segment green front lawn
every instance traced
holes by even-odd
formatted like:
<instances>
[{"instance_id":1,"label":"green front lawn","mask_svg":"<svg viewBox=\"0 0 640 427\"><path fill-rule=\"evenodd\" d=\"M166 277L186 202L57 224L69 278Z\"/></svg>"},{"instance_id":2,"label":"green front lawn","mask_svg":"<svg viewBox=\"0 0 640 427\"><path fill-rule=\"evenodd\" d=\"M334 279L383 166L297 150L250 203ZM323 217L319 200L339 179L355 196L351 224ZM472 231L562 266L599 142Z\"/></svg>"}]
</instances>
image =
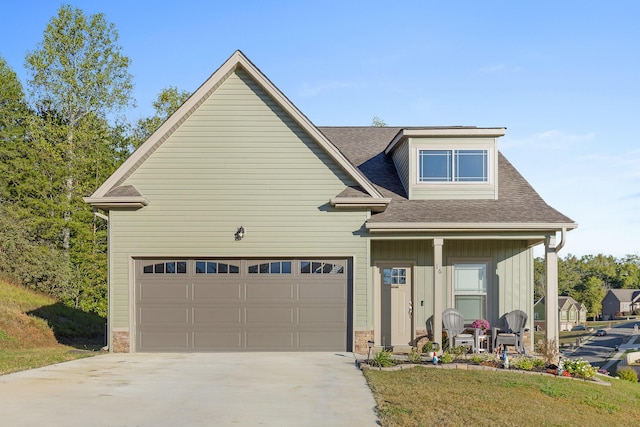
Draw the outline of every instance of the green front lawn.
<instances>
[{"instance_id":1,"label":"green front lawn","mask_svg":"<svg viewBox=\"0 0 640 427\"><path fill-rule=\"evenodd\" d=\"M365 370L364 374L375 397L378 413L383 426L461 426L465 425L482 426L532 426L551 425L574 426L628 425L640 425L640 384L604 378L612 384L610 388L590 382L555 377L547 375L531 375L522 373L466 370L449 370L418 367L399 371Z\"/></svg>"}]
</instances>

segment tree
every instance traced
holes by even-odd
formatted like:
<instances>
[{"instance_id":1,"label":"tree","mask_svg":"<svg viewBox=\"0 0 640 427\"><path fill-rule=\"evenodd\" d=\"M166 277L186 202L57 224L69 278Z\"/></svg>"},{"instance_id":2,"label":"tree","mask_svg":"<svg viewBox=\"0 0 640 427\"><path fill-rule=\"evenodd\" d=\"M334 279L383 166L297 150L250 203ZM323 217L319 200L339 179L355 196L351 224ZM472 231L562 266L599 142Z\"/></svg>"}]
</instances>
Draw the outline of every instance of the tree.
<instances>
[{"instance_id":1,"label":"tree","mask_svg":"<svg viewBox=\"0 0 640 427\"><path fill-rule=\"evenodd\" d=\"M604 285L601 279L595 276L590 276L580 285L571 291L570 296L582 303L586 306L588 314L594 318L600 314L602 309L602 300L606 294Z\"/></svg>"},{"instance_id":2,"label":"tree","mask_svg":"<svg viewBox=\"0 0 640 427\"><path fill-rule=\"evenodd\" d=\"M44 33L44 38L35 51L27 53L26 66L31 75L30 85L35 104L42 110L52 110L59 120L57 135L64 135L65 141L54 141L54 145L65 146L60 152L61 160L66 167L65 198L59 201L64 205L63 219L65 224L62 230L62 247L69 251L71 234L68 224L71 220L73 199L77 195L78 167L84 161L82 157L92 143L92 133L83 132L89 128L81 123L91 115L98 119L106 118L108 114L126 106L131 102L132 79L128 72L129 58L122 54L118 41L119 37L114 25L106 21L104 14L97 14L86 17L82 11L69 5L63 5L56 16L50 21Z\"/></svg>"},{"instance_id":3,"label":"tree","mask_svg":"<svg viewBox=\"0 0 640 427\"><path fill-rule=\"evenodd\" d=\"M387 126L387 124L384 120L377 116L374 116L372 120L371 126L378 127L383 127Z\"/></svg>"},{"instance_id":4,"label":"tree","mask_svg":"<svg viewBox=\"0 0 640 427\"><path fill-rule=\"evenodd\" d=\"M0 204L11 203L12 197L11 190L13 182L18 172L14 168L15 159L19 157L21 146L26 139L27 131L27 123L29 114L22 86L16 74L2 57L0 57L0 171L2 178L0 182Z\"/></svg>"},{"instance_id":5,"label":"tree","mask_svg":"<svg viewBox=\"0 0 640 427\"><path fill-rule=\"evenodd\" d=\"M172 86L161 90L153 104L155 111L155 115L148 118L139 120L134 131L133 142L133 148L138 148L150 135L189 98L191 94L186 91L181 91Z\"/></svg>"}]
</instances>

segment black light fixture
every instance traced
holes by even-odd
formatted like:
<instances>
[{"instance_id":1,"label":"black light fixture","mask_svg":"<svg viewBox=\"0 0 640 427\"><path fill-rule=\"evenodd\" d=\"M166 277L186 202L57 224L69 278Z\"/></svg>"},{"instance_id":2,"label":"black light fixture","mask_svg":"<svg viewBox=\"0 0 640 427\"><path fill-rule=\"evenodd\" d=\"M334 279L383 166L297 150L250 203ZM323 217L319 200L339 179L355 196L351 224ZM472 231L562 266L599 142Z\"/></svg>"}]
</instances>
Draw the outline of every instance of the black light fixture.
<instances>
[{"instance_id":1,"label":"black light fixture","mask_svg":"<svg viewBox=\"0 0 640 427\"><path fill-rule=\"evenodd\" d=\"M373 340L369 340L367 341L368 347L368 352L367 359L370 360L371 358L370 356L372 348L374 347L374 342Z\"/></svg>"},{"instance_id":2,"label":"black light fixture","mask_svg":"<svg viewBox=\"0 0 640 427\"><path fill-rule=\"evenodd\" d=\"M234 235L235 236L235 240L238 241L244 238L245 234L245 230L243 226L240 226Z\"/></svg>"}]
</instances>

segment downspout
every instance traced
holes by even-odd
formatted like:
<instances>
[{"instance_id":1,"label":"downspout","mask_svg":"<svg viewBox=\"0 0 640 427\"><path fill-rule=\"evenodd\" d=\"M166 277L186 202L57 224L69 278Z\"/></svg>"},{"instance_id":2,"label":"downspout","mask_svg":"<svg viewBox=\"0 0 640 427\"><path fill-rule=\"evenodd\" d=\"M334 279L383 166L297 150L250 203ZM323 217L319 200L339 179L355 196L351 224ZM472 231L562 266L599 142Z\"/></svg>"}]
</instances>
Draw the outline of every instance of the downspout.
<instances>
[{"instance_id":1,"label":"downspout","mask_svg":"<svg viewBox=\"0 0 640 427\"><path fill-rule=\"evenodd\" d=\"M556 254L563 248L566 242L566 235L567 231L566 227L563 227L561 231L561 242L556 246L555 251Z\"/></svg>"},{"instance_id":2,"label":"downspout","mask_svg":"<svg viewBox=\"0 0 640 427\"><path fill-rule=\"evenodd\" d=\"M109 323L110 313L109 313L111 305L110 302L110 291L109 268L109 259L107 263L108 267L107 274L108 274L107 279L108 284L107 288L107 292L108 308L107 320L105 324L105 346L100 349L103 351L108 351L109 349L110 334L109 333ZM107 238L107 243L109 240L109 217L101 213L94 207L93 210L93 215L104 220L107 222L108 231ZM109 258L109 250L107 250L107 255Z\"/></svg>"}]
</instances>

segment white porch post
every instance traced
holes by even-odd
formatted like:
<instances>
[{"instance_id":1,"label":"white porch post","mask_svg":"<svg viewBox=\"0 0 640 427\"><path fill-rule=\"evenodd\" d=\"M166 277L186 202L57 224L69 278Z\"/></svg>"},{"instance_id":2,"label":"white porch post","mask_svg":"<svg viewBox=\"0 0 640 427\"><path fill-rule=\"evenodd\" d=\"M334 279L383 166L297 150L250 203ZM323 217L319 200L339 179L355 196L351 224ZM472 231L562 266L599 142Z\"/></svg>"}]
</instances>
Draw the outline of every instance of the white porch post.
<instances>
[{"instance_id":1,"label":"white porch post","mask_svg":"<svg viewBox=\"0 0 640 427\"><path fill-rule=\"evenodd\" d=\"M545 334L545 338L548 343L555 340L556 346L558 350L559 342L559 330L558 307L558 264L557 260L556 235L550 235L546 237L545 248L546 273L545 312L546 325Z\"/></svg>"},{"instance_id":2,"label":"white porch post","mask_svg":"<svg viewBox=\"0 0 640 427\"><path fill-rule=\"evenodd\" d=\"M438 343L442 350L442 315L443 309L442 305L443 297L443 290L442 253L443 239L439 238L434 238L433 243L434 253L433 266L433 283L434 287L433 296L433 341Z\"/></svg>"}]
</instances>

